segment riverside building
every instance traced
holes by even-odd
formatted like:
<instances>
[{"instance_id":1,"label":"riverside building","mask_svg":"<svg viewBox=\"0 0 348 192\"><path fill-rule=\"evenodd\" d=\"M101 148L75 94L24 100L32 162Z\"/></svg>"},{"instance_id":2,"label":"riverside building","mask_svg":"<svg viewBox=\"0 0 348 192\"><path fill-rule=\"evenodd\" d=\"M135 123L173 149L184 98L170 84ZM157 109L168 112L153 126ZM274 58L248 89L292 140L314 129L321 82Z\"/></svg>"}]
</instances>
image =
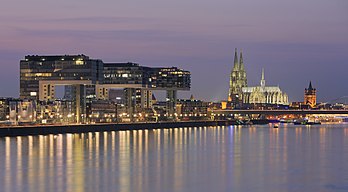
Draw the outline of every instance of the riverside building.
<instances>
[{"instance_id":1,"label":"riverside building","mask_svg":"<svg viewBox=\"0 0 348 192\"><path fill-rule=\"evenodd\" d=\"M177 107L178 118L182 120L206 120L208 117L208 111L209 103L201 100L196 99L191 95L190 99L182 99L178 100Z\"/></svg>"},{"instance_id":2,"label":"riverside building","mask_svg":"<svg viewBox=\"0 0 348 192\"><path fill-rule=\"evenodd\" d=\"M73 113L76 118L76 122L83 122L88 118L86 112L86 103L93 99L104 100L109 100L109 91L112 89L124 89L125 95L125 103L128 115L132 117L136 110L136 106L143 108L151 108L152 94L152 90L162 90L167 92L167 116L174 117L177 98L177 91L185 91L190 90L190 72L174 67L154 67L156 68L141 66L136 63L105 63L99 59L92 59L85 55L65 55L47 56L29 55L20 61L20 98L41 101L51 101L55 100L55 86L65 86L65 98L72 100L74 104L75 112Z\"/></svg>"}]
</instances>

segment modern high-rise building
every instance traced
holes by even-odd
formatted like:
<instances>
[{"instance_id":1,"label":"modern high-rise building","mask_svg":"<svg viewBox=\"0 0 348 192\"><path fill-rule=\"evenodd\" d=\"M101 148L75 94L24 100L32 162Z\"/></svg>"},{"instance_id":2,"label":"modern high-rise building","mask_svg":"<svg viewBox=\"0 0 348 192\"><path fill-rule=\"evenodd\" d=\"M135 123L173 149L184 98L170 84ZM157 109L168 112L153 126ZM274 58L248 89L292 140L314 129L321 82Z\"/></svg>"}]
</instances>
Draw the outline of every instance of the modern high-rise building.
<instances>
[{"instance_id":1,"label":"modern high-rise building","mask_svg":"<svg viewBox=\"0 0 348 192\"><path fill-rule=\"evenodd\" d=\"M128 109L128 113L134 113L137 105L146 108L152 107L152 90L162 90L167 91L168 116L173 116L175 112L176 96L178 90L190 90L190 72L175 67L167 68L155 68L147 67L134 63L105 63L101 60L97 59L91 59L87 56L83 55L69 55L41 56L35 55L33 56L26 56L25 59L20 61L20 98L41 101L50 101L55 100L55 86L65 86L65 92L64 98L74 101L76 105L76 114L78 123L79 118L85 116L86 103L86 99L94 99L105 100L109 99L109 89L125 89L125 103ZM142 103L137 104L137 101Z\"/></svg>"},{"instance_id":2,"label":"modern high-rise building","mask_svg":"<svg viewBox=\"0 0 348 192\"><path fill-rule=\"evenodd\" d=\"M228 97L228 101L230 101L235 104L238 104L242 102L242 88L247 86L247 77L245 69L243 60L242 51L240 52L240 56L239 61L238 63L238 58L237 49L235 49L234 64L233 68L230 75L230 85Z\"/></svg>"},{"instance_id":3,"label":"modern high-rise building","mask_svg":"<svg viewBox=\"0 0 348 192\"><path fill-rule=\"evenodd\" d=\"M313 108L314 107L316 106L316 89L312 87L312 84L310 80L309 87L305 89L304 98L304 104L306 104Z\"/></svg>"},{"instance_id":4,"label":"modern high-rise building","mask_svg":"<svg viewBox=\"0 0 348 192\"><path fill-rule=\"evenodd\" d=\"M125 103L129 110L135 112L139 108L152 108L152 90L165 90L167 93L167 102L168 116L174 116L178 90L190 90L190 72L174 67L166 68L140 66L138 63L104 63L104 79L103 84L96 85L97 98L108 98L108 93L110 89L117 88L126 88L125 93L126 94Z\"/></svg>"},{"instance_id":5,"label":"modern high-rise building","mask_svg":"<svg viewBox=\"0 0 348 192\"><path fill-rule=\"evenodd\" d=\"M55 86L60 85L73 85L78 84L87 85L91 85L99 83L103 81L103 61L96 59L91 59L87 56L83 55L72 55L50 56L26 56L25 59L20 61L20 99L46 100L50 100L54 99L55 93Z\"/></svg>"}]
</instances>

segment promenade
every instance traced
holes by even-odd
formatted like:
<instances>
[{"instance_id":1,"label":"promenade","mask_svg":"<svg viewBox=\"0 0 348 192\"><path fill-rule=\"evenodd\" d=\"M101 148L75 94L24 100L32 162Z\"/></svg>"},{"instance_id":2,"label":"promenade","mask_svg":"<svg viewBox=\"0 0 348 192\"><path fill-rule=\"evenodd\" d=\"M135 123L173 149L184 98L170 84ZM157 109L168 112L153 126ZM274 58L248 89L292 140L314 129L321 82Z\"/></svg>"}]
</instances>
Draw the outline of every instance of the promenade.
<instances>
[{"instance_id":1,"label":"promenade","mask_svg":"<svg viewBox=\"0 0 348 192\"><path fill-rule=\"evenodd\" d=\"M193 127L216 126L221 126L232 125L236 124L236 121L224 121L196 121L174 122L168 122L134 123L116 123L92 124L85 124L63 125L46 125L24 126L14 126L0 127L0 137L13 136L42 135L55 134L78 133L98 132L111 131L137 130L156 129L176 128Z\"/></svg>"}]
</instances>

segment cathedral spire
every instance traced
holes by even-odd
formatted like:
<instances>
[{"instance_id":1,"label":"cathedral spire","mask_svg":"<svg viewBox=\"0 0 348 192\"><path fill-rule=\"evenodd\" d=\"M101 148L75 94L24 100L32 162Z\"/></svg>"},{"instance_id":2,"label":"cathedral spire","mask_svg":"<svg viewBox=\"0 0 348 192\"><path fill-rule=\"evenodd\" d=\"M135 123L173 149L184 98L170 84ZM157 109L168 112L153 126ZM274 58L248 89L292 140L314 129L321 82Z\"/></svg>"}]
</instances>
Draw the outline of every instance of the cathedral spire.
<instances>
[{"instance_id":1,"label":"cathedral spire","mask_svg":"<svg viewBox=\"0 0 348 192\"><path fill-rule=\"evenodd\" d=\"M240 69L243 70L244 70L244 64L243 59L242 50L240 50Z\"/></svg>"},{"instance_id":2,"label":"cathedral spire","mask_svg":"<svg viewBox=\"0 0 348 192\"><path fill-rule=\"evenodd\" d=\"M308 90L313 90L313 89L311 81L310 81L309 85Z\"/></svg>"},{"instance_id":3,"label":"cathedral spire","mask_svg":"<svg viewBox=\"0 0 348 192\"><path fill-rule=\"evenodd\" d=\"M265 87L265 79L264 72L264 68L262 68L261 82L261 87Z\"/></svg>"},{"instance_id":4,"label":"cathedral spire","mask_svg":"<svg viewBox=\"0 0 348 192\"><path fill-rule=\"evenodd\" d=\"M235 52L234 61L234 69L237 69L238 67L238 61L237 48L235 48Z\"/></svg>"}]
</instances>

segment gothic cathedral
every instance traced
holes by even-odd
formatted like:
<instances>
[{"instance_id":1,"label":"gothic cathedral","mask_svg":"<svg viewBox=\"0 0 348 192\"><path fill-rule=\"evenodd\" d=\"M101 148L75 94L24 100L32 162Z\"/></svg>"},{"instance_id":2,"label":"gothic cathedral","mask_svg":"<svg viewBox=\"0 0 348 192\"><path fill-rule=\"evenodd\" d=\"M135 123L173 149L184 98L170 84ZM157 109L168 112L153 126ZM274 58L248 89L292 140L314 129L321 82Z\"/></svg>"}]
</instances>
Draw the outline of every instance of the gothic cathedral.
<instances>
[{"instance_id":1,"label":"gothic cathedral","mask_svg":"<svg viewBox=\"0 0 348 192\"><path fill-rule=\"evenodd\" d=\"M242 51L240 52L240 56L239 61L238 63L238 58L237 49L235 49L234 61L234 65L230 75L230 86L229 90L228 101L237 104L242 102L242 88L247 86L247 78L245 69L243 61Z\"/></svg>"},{"instance_id":2,"label":"gothic cathedral","mask_svg":"<svg viewBox=\"0 0 348 192\"><path fill-rule=\"evenodd\" d=\"M279 86L266 86L266 83L263 69L262 72L260 86L250 87L247 86L247 77L243 61L242 51L240 54L239 63L238 60L237 53L237 49L235 50L234 65L230 77L230 86L229 90L228 101L232 102L235 106L242 104L268 104L285 105L289 105L287 93L282 92Z\"/></svg>"}]
</instances>

